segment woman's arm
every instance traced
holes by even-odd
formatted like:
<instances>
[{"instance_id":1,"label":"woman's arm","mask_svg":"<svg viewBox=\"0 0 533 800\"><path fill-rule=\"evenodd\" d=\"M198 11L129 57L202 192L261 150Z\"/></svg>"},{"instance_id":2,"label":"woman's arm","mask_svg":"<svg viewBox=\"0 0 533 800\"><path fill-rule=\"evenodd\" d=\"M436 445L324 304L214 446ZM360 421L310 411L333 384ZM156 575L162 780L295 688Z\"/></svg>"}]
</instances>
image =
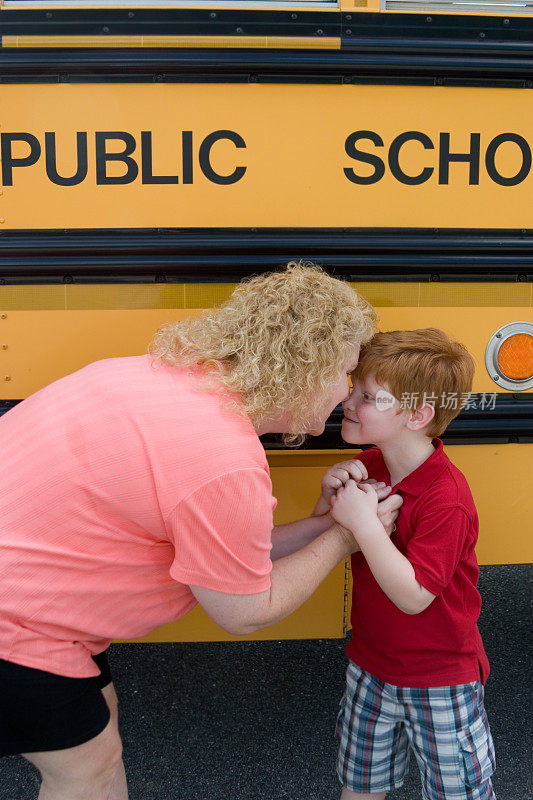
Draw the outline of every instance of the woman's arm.
<instances>
[{"instance_id":1,"label":"woman's arm","mask_svg":"<svg viewBox=\"0 0 533 800\"><path fill-rule=\"evenodd\" d=\"M329 529L315 538L312 542L296 552L274 562L271 574L271 588L263 593L243 595L231 595L193 585L189 587L199 603L213 620L229 633L236 635L245 635L270 626L285 618L302 605L322 582L335 566L354 551L355 542L351 533L334 523Z\"/></svg>"},{"instance_id":2,"label":"woman's arm","mask_svg":"<svg viewBox=\"0 0 533 800\"><path fill-rule=\"evenodd\" d=\"M199 603L213 620L228 632L237 635L249 634L272 625L288 616L306 601L337 564L359 548L351 533L340 525L332 523L329 514L322 517L310 518L275 527L273 533L273 567L271 573L271 589L261 593L248 595L231 595L194 585L190 587ZM389 535L403 499L396 495L387 498L379 504L388 523L385 529ZM325 525L329 526L325 531L319 532Z\"/></svg>"},{"instance_id":3,"label":"woman's arm","mask_svg":"<svg viewBox=\"0 0 533 800\"><path fill-rule=\"evenodd\" d=\"M324 513L318 517L315 509L311 517L286 524L275 526L272 532L272 543L271 560L276 561L297 551L311 542L328 529L334 523L330 513ZM377 514L386 532L390 536L393 530L403 499L398 495L389 496L390 488L380 486L377 490L379 500ZM360 549L357 545L354 552Z\"/></svg>"},{"instance_id":4,"label":"woman's arm","mask_svg":"<svg viewBox=\"0 0 533 800\"><path fill-rule=\"evenodd\" d=\"M292 554L310 543L334 524L330 515L327 513L320 516L314 516L289 523L275 526L272 531L272 543L271 560L275 561Z\"/></svg>"}]
</instances>

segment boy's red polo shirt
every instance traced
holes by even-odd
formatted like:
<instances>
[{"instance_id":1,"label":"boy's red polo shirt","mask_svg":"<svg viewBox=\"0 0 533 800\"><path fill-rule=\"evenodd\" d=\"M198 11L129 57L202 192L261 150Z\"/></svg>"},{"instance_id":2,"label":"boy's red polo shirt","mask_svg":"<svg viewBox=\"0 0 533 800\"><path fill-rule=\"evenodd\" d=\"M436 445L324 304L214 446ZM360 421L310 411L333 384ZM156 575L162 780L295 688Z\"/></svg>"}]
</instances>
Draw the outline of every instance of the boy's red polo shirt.
<instances>
[{"instance_id":1,"label":"boy's red polo shirt","mask_svg":"<svg viewBox=\"0 0 533 800\"><path fill-rule=\"evenodd\" d=\"M374 578L362 553L352 555L353 588L352 609L352 639L346 648L347 655L359 666L383 681L399 686L420 687L455 685L480 680L484 683L489 673L489 666L477 625L482 600L476 588L479 570L474 550L478 534L478 516L466 478L445 455L441 439L433 439L435 451L416 469L392 489L404 498L392 540L413 566L417 581L436 597L427 609L416 615L405 614L387 597ZM390 476L381 453L376 447L357 456L367 467L369 476L390 485Z\"/></svg>"}]
</instances>

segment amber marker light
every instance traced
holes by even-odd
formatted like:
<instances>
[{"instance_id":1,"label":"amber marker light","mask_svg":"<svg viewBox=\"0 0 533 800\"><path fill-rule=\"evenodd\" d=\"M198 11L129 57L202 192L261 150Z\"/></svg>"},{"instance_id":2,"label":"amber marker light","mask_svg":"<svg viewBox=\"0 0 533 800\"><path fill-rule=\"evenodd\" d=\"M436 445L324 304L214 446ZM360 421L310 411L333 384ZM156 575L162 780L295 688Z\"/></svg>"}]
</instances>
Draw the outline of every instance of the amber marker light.
<instances>
[{"instance_id":1,"label":"amber marker light","mask_svg":"<svg viewBox=\"0 0 533 800\"><path fill-rule=\"evenodd\" d=\"M514 380L525 380L533 376L533 335L525 333L519 333L511 336L502 343L497 356L498 364L503 374L507 377Z\"/></svg>"},{"instance_id":2,"label":"amber marker light","mask_svg":"<svg viewBox=\"0 0 533 800\"><path fill-rule=\"evenodd\" d=\"M495 383L512 391L522 391L533 388L533 324L528 322L515 322L502 327L491 337L486 352L486 364L489 374Z\"/></svg>"}]
</instances>

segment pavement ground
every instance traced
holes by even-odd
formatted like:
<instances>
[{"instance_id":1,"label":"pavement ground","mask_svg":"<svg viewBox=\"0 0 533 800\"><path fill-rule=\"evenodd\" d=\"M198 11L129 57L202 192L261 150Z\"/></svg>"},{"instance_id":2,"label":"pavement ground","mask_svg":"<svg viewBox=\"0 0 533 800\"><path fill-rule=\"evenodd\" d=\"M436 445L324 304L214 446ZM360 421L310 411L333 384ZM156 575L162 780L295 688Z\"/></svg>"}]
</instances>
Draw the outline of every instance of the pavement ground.
<instances>
[{"instance_id":1,"label":"pavement ground","mask_svg":"<svg viewBox=\"0 0 533 800\"><path fill-rule=\"evenodd\" d=\"M119 699L121 732L131 800L338 800L341 788L335 774L336 744L333 735L338 704L343 691L345 667L344 641L336 640L170 644L113 644L108 654ZM484 601L480 626L492 670L486 689L486 706L495 742L497 762L494 784L498 800L530 800L533 796L531 716L531 673L527 671L532 568L522 565L482 567L479 587ZM0 800L37 800L39 781L38 772L20 756L0 759ZM388 800L420 800L421 790L415 759L403 788L390 794Z\"/></svg>"}]
</instances>

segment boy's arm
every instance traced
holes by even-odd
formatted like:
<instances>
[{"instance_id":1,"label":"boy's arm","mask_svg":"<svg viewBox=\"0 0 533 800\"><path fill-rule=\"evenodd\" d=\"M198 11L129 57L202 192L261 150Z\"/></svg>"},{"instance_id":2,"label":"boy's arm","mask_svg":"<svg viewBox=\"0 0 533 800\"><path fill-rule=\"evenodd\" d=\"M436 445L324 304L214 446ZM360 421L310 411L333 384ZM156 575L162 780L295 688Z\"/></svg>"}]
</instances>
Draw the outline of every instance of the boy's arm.
<instances>
[{"instance_id":1,"label":"boy's arm","mask_svg":"<svg viewBox=\"0 0 533 800\"><path fill-rule=\"evenodd\" d=\"M418 614L430 605L436 595L430 592L416 580L415 570L407 558L401 554L389 538L377 516L377 495L371 486L359 486L353 481L349 481L333 501L332 516L342 525L352 531L367 562L379 586L398 608L408 614Z\"/></svg>"},{"instance_id":2,"label":"boy's arm","mask_svg":"<svg viewBox=\"0 0 533 800\"><path fill-rule=\"evenodd\" d=\"M399 551L386 534L381 524L377 521L371 521L360 527L356 535L361 550L379 586L396 606L405 613L413 615L421 612L427 608L436 597L417 581L415 571L409 560Z\"/></svg>"}]
</instances>

